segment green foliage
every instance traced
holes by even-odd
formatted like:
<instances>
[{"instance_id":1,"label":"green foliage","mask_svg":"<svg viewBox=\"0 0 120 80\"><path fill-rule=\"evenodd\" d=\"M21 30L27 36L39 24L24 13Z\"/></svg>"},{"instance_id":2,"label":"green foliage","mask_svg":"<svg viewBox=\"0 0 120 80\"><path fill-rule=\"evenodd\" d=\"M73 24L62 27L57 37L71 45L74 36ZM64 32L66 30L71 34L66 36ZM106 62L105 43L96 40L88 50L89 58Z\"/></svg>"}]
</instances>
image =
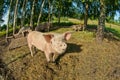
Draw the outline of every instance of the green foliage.
<instances>
[{"instance_id":1,"label":"green foliage","mask_svg":"<svg viewBox=\"0 0 120 80\"><path fill-rule=\"evenodd\" d=\"M0 27L0 31L5 31L7 26L5 25L1 26Z\"/></svg>"},{"instance_id":2,"label":"green foliage","mask_svg":"<svg viewBox=\"0 0 120 80\"><path fill-rule=\"evenodd\" d=\"M58 12L61 11L61 16L67 17L71 17L79 19L83 19L84 8L84 4L87 3L89 4L89 9L88 14L90 19L94 19L98 18L100 11L99 12L99 7L100 3L99 0L72 0L74 1L70 0L50 0L51 4L50 4L52 8L50 11L51 17L54 14L57 18L58 16ZM119 0L106 0L104 1L106 5L106 16L109 16L114 17L115 14L115 10L119 10L119 6L120 4ZM33 0L28 0L27 4L26 9L25 23L30 23L30 21L31 9ZM34 17L33 20L35 23L37 20L38 16L42 1L43 0L36 0L35 4L35 8L34 13L35 13L33 17ZM43 8L43 13L41 18L43 18L40 20L44 21L48 20L48 9L49 11L48 1L46 0L45 5ZM19 0L18 13L18 19L21 19L22 12L21 8L22 9L23 0ZM13 0L12 6L11 7L10 16L11 16L10 20L13 24L13 17L12 17L14 14L13 15L14 11L14 7L15 9L14 5L16 4L15 2L17 1ZM10 5L10 1L7 1L3 0L0 5L0 6L4 5L3 6L7 6L6 10L8 10L8 8ZM4 14L7 12L3 12ZM0 8L4 9L2 7ZM0 12L2 12L1 10ZM20 25L19 23L18 25ZM2 4L3 3L5 4ZM76 6L78 7L75 7Z\"/></svg>"},{"instance_id":3,"label":"green foliage","mask_svg":"<svg viewBox=\"0 0 120 80\"><path fill-rule=\"evenodd\" d=\"M0 21L2 16L3 16L4 11L3 7L4 9L4 0L0 1Z\"/></svg>"}]
</instances>

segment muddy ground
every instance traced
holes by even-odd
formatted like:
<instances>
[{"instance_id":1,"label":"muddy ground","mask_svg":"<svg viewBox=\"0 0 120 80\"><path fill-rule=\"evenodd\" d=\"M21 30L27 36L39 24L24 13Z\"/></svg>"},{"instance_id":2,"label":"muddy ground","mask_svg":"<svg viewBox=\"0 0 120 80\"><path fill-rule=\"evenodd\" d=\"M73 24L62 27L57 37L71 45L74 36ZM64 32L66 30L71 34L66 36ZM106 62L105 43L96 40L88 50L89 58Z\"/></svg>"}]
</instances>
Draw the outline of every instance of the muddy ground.
<instances>
[{"instance_id":1,"label":"muddy ground","mask_svg":"<svg viewBox=\"0 0 120 80\"><path fill-rule=\"evenodd\" d=\"M26 38L22 38L17 40L11 44L9 45L11 46L6 45L4 38L1 38L0 41L0 79L13 80L120 80L120 41L104 39L103 43L101 44L96 43L95 39L92 37L89 41L88 39L90 38L86 38L87 35L83 36L79 36L79 34L81 34L81 32L75 32L74 34L73 32L72 38L67 42L68 46L68 47L65 53L64 54L57 57L56 58L56 63L47 63L44 53L38 50L37 53L34 54L34 57L31 57L30 52L27 45L26 40ZM8 46L10 48L10 50L8 50ZM82 33L84 34L86 34L87 33Z\"/></svg>"}]
</instances>

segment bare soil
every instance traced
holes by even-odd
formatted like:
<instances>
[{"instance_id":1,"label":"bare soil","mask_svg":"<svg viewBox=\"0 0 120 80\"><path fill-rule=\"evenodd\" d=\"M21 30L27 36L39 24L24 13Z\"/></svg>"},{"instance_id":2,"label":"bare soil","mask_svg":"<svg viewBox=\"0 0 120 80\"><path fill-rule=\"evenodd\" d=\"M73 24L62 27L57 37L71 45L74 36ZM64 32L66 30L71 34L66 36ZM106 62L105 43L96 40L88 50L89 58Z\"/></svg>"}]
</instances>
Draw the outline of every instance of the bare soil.
<instances>
[{"instance_id":1,"label":"bare soil","mask_svg":"<svg viewBox=\"0 0 120 80\"><path fill-rule=\"evenodd\" d=\"M115 40L111 39L113 40L104 39L103 43L101 44L96 43L95 39L94 38L91 40L90 41L83 37L81 38L78 34L77 38L76 36L72 36L72 37L68 43L68 47L65 53L57 57L56 58L56 63L47 63L44 53L38 50L37 53L34 54L34 57L31 57L29 49L27 45L26 38L17 40L10 46L6 45L5 39L3 38L0 39L0 79L15 80L120 80L120 41ZM12 49L8 51L8 47L12 47ZM72 35L75 35L80 32L77 32ZM26 45L21 45L21 44L25 44Z\"/></svg>"}]
</instances>

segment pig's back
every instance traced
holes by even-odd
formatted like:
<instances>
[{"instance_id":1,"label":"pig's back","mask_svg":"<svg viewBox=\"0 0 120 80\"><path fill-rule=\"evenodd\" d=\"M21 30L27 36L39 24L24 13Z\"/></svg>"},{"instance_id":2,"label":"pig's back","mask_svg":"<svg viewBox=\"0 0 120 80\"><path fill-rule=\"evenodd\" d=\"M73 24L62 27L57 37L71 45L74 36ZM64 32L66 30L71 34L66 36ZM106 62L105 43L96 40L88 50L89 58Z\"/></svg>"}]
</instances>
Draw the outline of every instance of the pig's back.
<instances>
[{"instance_id":1,"label":"pig's back","mask_svg":"<svg viewBox=\"0 0 120 80\"><path fill-rule=\"evenodd\" d=\"M37 31L33 31L29 33L28 36L28 44L29 42L37 48L41 50L42 51L44 51L45 46L46 42L44 36L43 38L43 33Z\"/></svg>"}]
</instances>

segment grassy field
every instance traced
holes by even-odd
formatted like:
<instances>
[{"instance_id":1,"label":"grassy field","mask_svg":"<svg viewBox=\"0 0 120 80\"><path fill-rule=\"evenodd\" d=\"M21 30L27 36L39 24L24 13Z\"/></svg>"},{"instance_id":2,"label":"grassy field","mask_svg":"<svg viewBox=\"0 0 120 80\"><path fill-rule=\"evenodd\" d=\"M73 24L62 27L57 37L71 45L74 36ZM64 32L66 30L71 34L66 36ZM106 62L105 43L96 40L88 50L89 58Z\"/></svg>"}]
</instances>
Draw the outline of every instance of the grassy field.
<instances>
[{"instance_id":1,"label":"grassy field","mask_svg":"<svg viewBox=\"0 0 120 80\"><path fill-rule=\"evenodd\" d=\"M1 74L9 80L15 79L16 80L120 80L120 40L119 42L120 36L120 26L119 26L112 24L106 23L106 36L102 44L97 44L95 40L95 32L97 24L97 21L93 21L89 20L88 22L89 26L86 31L73 32L72 35L71 39L67 42L68 46L67 50L64 54L57 57L56 58L56 63L47 63L46 60L45 56L41 51L37 51L37 53L33 55L35 56L31 58L30 52L27 45L13 49L9 51L7 50L8 46L6 45L5 47L5 43L1 37L0 41L0 56L1 60L0 71L6 71L6 73L0 73ZM68 19L68 21L60 24L59 26L58 24L56 29L51 31L52 32L61 33L73 30L69 27L73 24L77 24L82 23L84 22L74 19ZM8 47L10 47L17 45L25 44L26 40L21 38L21 39L16 40L16 42L12 45ZM4 70L2 70L1 65L3 66Z\"/></svg>"}]
</instances>

